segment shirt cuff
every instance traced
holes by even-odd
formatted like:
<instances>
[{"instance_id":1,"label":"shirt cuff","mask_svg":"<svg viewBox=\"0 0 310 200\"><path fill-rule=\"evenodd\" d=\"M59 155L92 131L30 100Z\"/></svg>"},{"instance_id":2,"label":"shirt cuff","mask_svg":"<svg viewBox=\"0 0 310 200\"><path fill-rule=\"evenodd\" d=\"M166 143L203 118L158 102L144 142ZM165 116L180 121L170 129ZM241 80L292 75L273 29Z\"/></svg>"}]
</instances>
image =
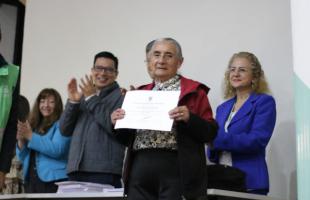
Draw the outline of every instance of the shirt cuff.
<instances>
[{"instance_id":1,"label":"shirt cuff","mask_svg":"<svg viewBox=\"0 0 310 200\"><path fill-rule=\"evenodd\" d=\"M93 94L85 98L85 101L87 101L92 97L96 95L97 94Z\"/></svg>"}]
</instances>

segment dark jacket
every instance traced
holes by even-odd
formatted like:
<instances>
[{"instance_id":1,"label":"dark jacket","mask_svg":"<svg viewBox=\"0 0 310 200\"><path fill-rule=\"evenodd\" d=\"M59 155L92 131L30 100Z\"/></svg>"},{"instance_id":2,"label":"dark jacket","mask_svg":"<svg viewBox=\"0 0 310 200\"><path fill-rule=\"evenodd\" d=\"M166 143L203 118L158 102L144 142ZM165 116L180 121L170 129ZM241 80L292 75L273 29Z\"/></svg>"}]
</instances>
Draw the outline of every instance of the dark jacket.
<instances>
[{"instance_id":1,"label":"dark jacket","mask_svg":"<svg viewBox=\"0 0 310 200\"><path fill-rule=\"evenodd\" d=\"M176 126L177 128L177 139L178 151L179 169L181 174L182 188L182 195L188 198L193 198L206 195L207 193L207 181L206 160L204 143L210 142L215 138L217 130L217 126L212 116L212 112L207 95L209 88L198 82L185 78L181 76L181 94L179 100L178 106L186 105L190 111L190 117L188 123L181 122L177 122ZM123 179L125 184L125 193L127 193L128 183L128 173L130 172L131 162L132 143L133 143L135 135L135 130L122 129L117 129L117 135L120 140L128 145L128 149L127 153ZM154 83L140 87L141 90L150 90L154 87Z\"/></svg>"},{"instance_id":2,"label":"dark jacket","mask_svg":"<svg viewBox=\"0 0 310 200\"><path fill-rule=\"evenodd\" d=\"M10 171L11 163L11 161L14 155L15 146L16 142L17 124L18 106L19 91L20 79L20 74L19 77L17 81L16 86L12 95L12 105L10 111L9 118L4 132L1 149L0 152L0 171L6 173ZM0 68L5 66L9 64L5 61L5 60L1 54L0 55Z\"/></svg>"},{"instance_id":3,"label":"dark jacket","mask_svg":"<svg viewBox=\"0 0 310 200\"><path fill-rule=\"evenodd\" d=\"M122 171L123 162L125 147L116 140L114 135L112 132L112 127L110 118L111 112L120 107L123 100L119 86L116 82L111 85L101 90L98 96L96 95L86 101L82 98L81 103L77 104L67 102L65 109L60 119L60 128L62 133L66 136L72 136L69 154L69 158L67 168L68 173L79 171L82 172L88 172L109 173L121 175Z\"/></svg>"}]
</instances>

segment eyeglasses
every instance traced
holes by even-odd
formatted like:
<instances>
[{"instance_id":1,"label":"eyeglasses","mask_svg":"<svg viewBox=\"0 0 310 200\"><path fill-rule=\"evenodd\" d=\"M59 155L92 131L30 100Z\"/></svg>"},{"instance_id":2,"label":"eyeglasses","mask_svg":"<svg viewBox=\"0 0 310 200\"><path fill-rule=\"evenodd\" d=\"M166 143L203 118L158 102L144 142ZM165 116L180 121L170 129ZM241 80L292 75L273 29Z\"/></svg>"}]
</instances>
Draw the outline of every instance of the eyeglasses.
<instances>
[{"instance_id":1,"label":"eyeglasses","mask_svg":"<svg viewBox=\"0 0 310 200\"><path fill-rule=\"evenodd\" d=\"M112 67L106 67L98 66L94 66L93 68L95 72L103 72L107 74L112 74L116 72L116 69Z\"/></svg>"}]
</instances>

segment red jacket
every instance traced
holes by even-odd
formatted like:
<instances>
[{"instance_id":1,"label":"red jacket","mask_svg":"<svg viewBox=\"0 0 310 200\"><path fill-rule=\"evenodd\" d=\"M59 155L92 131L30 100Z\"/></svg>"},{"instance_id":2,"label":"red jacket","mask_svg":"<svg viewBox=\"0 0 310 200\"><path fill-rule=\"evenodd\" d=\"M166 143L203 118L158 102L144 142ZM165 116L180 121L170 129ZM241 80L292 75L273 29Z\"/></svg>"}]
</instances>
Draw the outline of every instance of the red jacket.
<instances>
[{"instance_id":1,"label":"red jacket","mask_svg":"<svg viewBox=\"0 0 310 200\"><path fill-rule=\"evenodd\" d=\"M201 83L186 78L181 76L181 91L178 106L186 105L190 111L190 117L188 123L180 122L176 122L177 133L178 156L182 185L182 194L187 198L196 198L207 194L207 181L206 160L204 144L210 142L215 138L217 131L217 126L215 121L212 116L212 112L207 95L209 88ZM125 192L127 192L128 174L130 172L132 144L134 140L134 134L125 134L123 133L118 135L123 142L127 143L128 147L123 179L125 184ZM150 84L139 87L140 90L151 90L156 84L152 83ZM135 132L135 130L127 130L126 132ZM124 132L124 130L117 130L117 132Z\"/></svg>"}]
</instances>

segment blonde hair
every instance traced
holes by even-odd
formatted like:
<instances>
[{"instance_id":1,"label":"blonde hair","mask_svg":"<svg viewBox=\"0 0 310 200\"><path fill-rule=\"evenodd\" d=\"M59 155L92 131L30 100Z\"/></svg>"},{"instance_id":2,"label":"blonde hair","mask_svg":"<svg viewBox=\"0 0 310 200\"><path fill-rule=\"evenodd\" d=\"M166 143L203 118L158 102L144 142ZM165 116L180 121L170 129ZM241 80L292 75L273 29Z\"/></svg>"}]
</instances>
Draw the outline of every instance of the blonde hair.
<instances>
[{"instance_id":1,"label":"blonde hair","mask_svg":"<svg viewBox=\"0 0 310 200\"><path fill-rule=\"evenodd\" d=\"M252 91L256 93L270 93L269 87L264 75L264 72L259 61L255 55L249 52L241 52L233 54L233 55L229 61L228 66L225 73L224 84L224 98L226 99L234 97L236 94L236 89L232 87L229 80L230 68L231 65L235 58L244 58L248 60L250 62L252 71L253 78L254 78L252 82Z\"/></svg>"}]
</instances>

